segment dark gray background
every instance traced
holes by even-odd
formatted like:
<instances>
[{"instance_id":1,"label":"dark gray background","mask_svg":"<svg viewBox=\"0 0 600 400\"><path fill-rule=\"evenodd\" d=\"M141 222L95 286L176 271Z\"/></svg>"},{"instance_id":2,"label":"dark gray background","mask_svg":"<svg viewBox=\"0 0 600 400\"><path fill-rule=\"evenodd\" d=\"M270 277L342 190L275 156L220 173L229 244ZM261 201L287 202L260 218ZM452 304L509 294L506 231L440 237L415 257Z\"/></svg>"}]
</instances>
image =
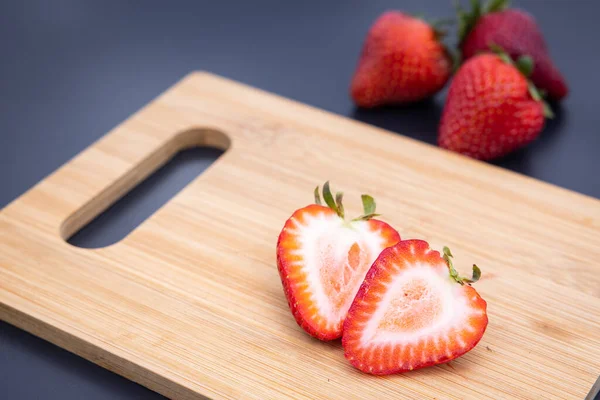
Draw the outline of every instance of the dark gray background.
<instances>
[{"instance_id":1,"label":"dark gray background","mask_svg":"<svg viewBox=\"0 0 600 400\"><path fill-rule=\"evenodd\" d=\"M452 15L451 0L325 1L143 1L0 1L0 207L7 204L189 72L207 70L339 114L371 123L434 144L437 122L443 106L444 92L431 101L408 107L365 111L355 110L348 96L348 86L364 36L372 21L384 10L394 8L434 16ZM525 0L513 2L535 14L549 44L554 59L567 78L572 94L556 110L557 118L549 123L540 140L495 164L595 197L600 197L600 143L598 102L600 61L598 50L600 2L593 0ZM13 399L148 399L160 396L0 321L0 398ZM72 242L82 246L99 246L118 239L206 166L219 153L201 150L180 156L181 168L166 167L100 218L95 231L82 231Z\"/></svg>"}]
</instances>

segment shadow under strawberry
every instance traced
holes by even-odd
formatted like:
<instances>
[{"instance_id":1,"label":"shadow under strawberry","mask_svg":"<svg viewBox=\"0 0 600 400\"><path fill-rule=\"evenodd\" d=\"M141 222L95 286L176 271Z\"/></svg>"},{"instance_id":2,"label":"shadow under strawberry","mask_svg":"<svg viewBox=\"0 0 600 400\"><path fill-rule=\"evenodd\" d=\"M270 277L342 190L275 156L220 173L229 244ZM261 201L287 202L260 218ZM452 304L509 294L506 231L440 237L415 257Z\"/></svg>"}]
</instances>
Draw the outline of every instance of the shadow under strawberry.
<instances>
[{"instance_id":1,"label":"shadow under strawberry","mask_svg":"<svg viewBox=\"0 0 600 400\"><path fill-rule=\"evenodd\" d=\"M437 135L439 122L441 118L443 104L441 99L431 98L426 100L408 105L396 106L385 106L371 109L355 108L352 112L350 116L357 120L428 143L436 145L437 141Z\"/></svg>"}]
</instances>

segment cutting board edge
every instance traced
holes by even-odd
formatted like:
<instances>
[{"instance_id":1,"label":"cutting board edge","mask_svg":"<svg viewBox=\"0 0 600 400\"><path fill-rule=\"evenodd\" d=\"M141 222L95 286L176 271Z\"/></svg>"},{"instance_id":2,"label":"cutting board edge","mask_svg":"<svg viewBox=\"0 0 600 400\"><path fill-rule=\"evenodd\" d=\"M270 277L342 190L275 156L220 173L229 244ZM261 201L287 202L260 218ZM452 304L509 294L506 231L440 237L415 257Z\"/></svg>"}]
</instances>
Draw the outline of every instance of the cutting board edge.
<instances>
[{"instance_id":1,"label":"cutting board edge","mask_svg":"<svg viewBox=\"0 0 600 400\"><path fill-rule=\"evenodd\" d=\"M40 316L29 315L11 306L6 302L0 300L0 319L7 323L84 359L96 365L152 390L168 398L209 400L211 399L155 372L151 369L143 367L116 354L114 350L108 349L96 344L91 340L72 334L64 327L54 326L46 321Z\"/></svg>"}]
</instances>

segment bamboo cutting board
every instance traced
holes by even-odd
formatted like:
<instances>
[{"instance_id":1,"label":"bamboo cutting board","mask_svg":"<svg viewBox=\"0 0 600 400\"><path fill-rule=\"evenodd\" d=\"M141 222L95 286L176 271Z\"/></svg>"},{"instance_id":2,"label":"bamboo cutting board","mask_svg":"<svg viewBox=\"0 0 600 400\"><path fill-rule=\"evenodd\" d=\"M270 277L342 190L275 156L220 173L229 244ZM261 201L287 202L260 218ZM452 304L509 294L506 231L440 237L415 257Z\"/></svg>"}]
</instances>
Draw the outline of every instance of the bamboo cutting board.
<instances>
[{"instance_id":1,"label":"bamboo cutting board","mask_svg":"<svg viewBox=\"0 0 600 400\"><path fill-rule=\"evenodd\" d=\"M368 126L205 73L193 73L1 211L0 218L0 318L172 398L253 399L289 398L376 399L583 399L600 373L600 205L599 201ZM280 228L293 211L312 202L312 189L327 180L345 193L347 214L360 214L360 192L374 195L383 219L396 227L403 238L422 238L438 249L447 244L456 255L456 266L466 274L473 261L484 270L477 288L488 304L490 323L482 341L472 352L447 364L400 375L377 377L361 374L345 361L339 340L327 343L313 340L298 327L288 309L276 268L275 247ZM226 154L121 242L102 249L78 249L64 241L182 148L199 145L226 149Z\"/></svg>"}]
</instances>

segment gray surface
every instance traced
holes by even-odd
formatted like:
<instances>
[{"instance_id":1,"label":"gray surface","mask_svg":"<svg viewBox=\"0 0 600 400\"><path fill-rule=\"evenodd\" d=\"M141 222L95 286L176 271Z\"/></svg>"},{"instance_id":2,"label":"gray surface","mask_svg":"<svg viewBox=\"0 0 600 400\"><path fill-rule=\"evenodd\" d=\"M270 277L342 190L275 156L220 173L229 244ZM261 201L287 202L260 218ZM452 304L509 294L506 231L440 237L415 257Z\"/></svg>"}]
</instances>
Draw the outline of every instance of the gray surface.
<instances>
[{"instance_id":1,"label":"gray surface","mask_svg":"<svg viewBox=\"0 0 600 400\"><path fill-rule=\"evenodd\" d=\"M415 13L423 11L434 17L451 14L450 0L329 1L185 2L144 1L136 2L75 0L55 1L0 1L0 196L0 206L4 206L192 70L203 69L337 113L368 122L433 144L438 120L443 104L443 94L430 101L409 108L356 111L346 93L364 35L374 18L384 10L397 7ZM598 104L600 59L596 50L600 30L597 24L600 2L592 0L513 1L537 16L555 59L570 83L571 95L558 110L558 118L550 123L539 141L495 164L595 197L600 197L599 160L600 141ZM148 399L160 396L2 322L0 326L0 399ZM216 155L205 153L187 160L182 172L164 171L126 201L110 210L94 231L83 232L74 239L81 246L93 246L114 240L164 201L166 191L176 191ZM106 228L106 220L115 220L115 228ZM151 192L155 203L144 199Z\"/></svg>"}]
</instances>

